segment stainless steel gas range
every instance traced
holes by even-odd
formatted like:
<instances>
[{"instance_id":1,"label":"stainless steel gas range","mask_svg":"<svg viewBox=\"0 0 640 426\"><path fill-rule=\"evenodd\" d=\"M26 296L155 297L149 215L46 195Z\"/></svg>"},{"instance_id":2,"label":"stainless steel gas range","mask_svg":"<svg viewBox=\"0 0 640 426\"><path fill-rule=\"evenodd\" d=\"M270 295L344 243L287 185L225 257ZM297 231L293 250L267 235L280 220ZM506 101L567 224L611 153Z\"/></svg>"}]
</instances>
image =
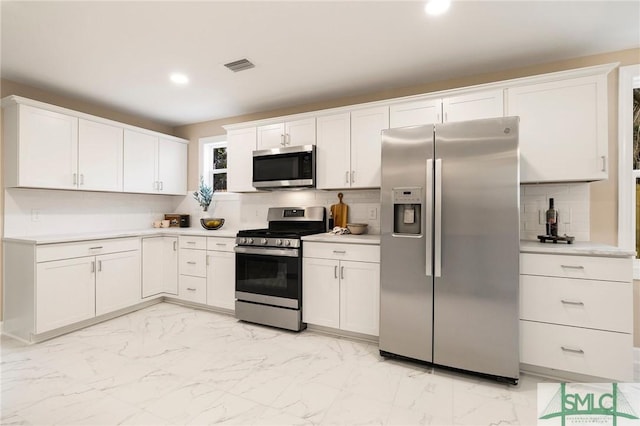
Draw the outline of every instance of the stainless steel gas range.
<instances>
[{"instance_id":1,"label":"stainless steel gas range","mask_svg":"<svg viewBox=\"0 0 640 426\"><path fill-rule=\"evenodd\" d=\"M320 233L325 231L326 212L324 207L275 207L268 210L268 228L238 231L236 241L236 295L235 314L238 319L261 324L297 331L306 328L306 324L302 322L302 246L300 238L305 235Z\"/></svg>"}]
</instances>

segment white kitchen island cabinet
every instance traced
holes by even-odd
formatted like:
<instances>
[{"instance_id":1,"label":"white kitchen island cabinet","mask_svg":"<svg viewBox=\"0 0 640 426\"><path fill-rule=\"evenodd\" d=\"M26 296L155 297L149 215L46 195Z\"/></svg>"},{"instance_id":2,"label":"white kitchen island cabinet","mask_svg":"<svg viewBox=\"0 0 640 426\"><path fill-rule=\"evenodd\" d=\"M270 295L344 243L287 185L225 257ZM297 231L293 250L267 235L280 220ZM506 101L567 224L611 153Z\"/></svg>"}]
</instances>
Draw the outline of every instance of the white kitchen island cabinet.
<instances>
[{"instance_id":1,"label":"white kitchen island cabinet","mask_svg":"<svg viewBox=\"0 0 640 426\"><path fill-rule=\"evenodd\" d=\"M371 336L379 336L379 294L380 290L379 263L379 245L342 244L311 242L303 242L303 321L310 324Z\"/></svg>"},{"instance_id":2,"label":"white kitchen island cabinet","mask_svg":"<svg viewBox=\"0 0 640 426\"><path fill-rule=\"evenodd\" d=\"M508 115L520 116L520 145L521 167L520 171L522 183L571 181L590 181L606 179L608 175L608 147L607 84L606 75L600 75L566 79L556 81L510 87L508 91Z\"/></svg>"},{"instance_id":3,"label":"white kitchen island cabinet","mask_svg":"<svg viewBox=\"0 0 640 426\"><path fill-rule=\"evenodd\" d=\"M177 295L178 291L178 237L162 236L146 237L142 239L142 297L146 298L166 293L172 295Z\"/></svg>"},{"instance_id":4,"label":"white kitchen island cabinet","mask_svg":"<svg viewBox=\"0 0 640 426\"><path fill-rule=\"evenodd\" d=\"M256 126L231 130L227 132L228 183L227 188L228 192L255 192L256 190L252 184L252 154L256 149Z\"/></svg>"},{"instance_id":5,"label":"white kitchen island cabinet","mask_svg":"<svg viewBox=\"0 0 640 426\"><path fill-rule=\"evenodd\" d=\"M316 145L316 124L315 117L301 119L282 122L264 125L257 127L257 149L260 150L305 145Z\"/></svg>"},{"instance_id":6,"label":"white kitchen island cabinet","mask_svg":"<svg viewBox=\"0 0 640 426\"><path fill-rule=\"evenodd\" d=\"M123 188L125 192L177 195L186 195L187 144L180 141L169 140L155 135L126 129L124 133L124 181Z\"/></svg>"},{"instance_id":7,"label":"white kitchen island cabinet","mask_svg":"<svg viewBox=\"0 0 640 426\"><path fill-rule=\"evenodd\" d=\"M206 281L207 285L206 296L206 304L210 306L228 311L235 311L235 254L234 250L235 242L235 238L215 237L207 237L207 264Z\"/></svg>"},{"instance_id":8,"label":"white kitchen island cabinet","mask_svg":"<svg viewBox=\"0 0 640 426\"><path fill-rule=\"evenodd\" d=\"M380 186L381 178L380 170L381 166L381 131L389 127L389 108L384 106L331 115L317 117L317 188L322 189L365 188L375 188Z\"/></svg>"},{"instance_id":9,"label":"white kitchen island cabinet","mask_svg":"<svg viewBox=\"0 0 640 426\"><path fill-rule=\"evenodd\" d=\"M4 316L3 333L30 342L42 340L78 328L95 317L117 312L133 306L141 301L140 238L117 238L113 239L79 241L66 243L38 244L34 242L4 241L5 262L4 267Z\"/></svg>"},{"instance_id":10,"label":"white kitchen island cabinet","mask_svg":"<svg viewBox=\"0 0 640 426\"><path fill-rule=\"evenodd\" d=\"M390 128L421 125L465 121L470 120L500 117L504 117L504 89L492 89L439 98L418 99L390 105Z\"/></svg>"}]
</instances>

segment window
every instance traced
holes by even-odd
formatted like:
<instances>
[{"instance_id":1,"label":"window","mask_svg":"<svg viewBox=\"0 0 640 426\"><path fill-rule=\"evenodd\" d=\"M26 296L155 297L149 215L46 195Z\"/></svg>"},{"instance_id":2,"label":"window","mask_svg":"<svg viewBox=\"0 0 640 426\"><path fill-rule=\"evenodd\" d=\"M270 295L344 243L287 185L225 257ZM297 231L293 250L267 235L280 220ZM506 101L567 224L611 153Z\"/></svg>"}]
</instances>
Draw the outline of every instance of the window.
<instances>
[{"instance_id":1,"label":"window","mask_svg":"<svg viewBox=\"0 0 640 426\"><path fill-rule=\"evenodd\" d=\"M619 191L618 246L623 248L634 249L640 254L640 143L639 139L640 109L640 64L629 66L621 67L619 71L619 121L618 125L619 135ZM634 265L634 279L640 279L640 258L636 258Z\"/></svg>"},{"instance_id":2,"label":"window","mask_svg":"<svg viewBox=\"0 0 640 426\"><path fill-rule=\"evenodd\" d=\"M227 192L227 142L225 136L213 137L201 138L200 141L201 174L206 182L214 188L215 192Z\"/></svg>"}]
</instances>

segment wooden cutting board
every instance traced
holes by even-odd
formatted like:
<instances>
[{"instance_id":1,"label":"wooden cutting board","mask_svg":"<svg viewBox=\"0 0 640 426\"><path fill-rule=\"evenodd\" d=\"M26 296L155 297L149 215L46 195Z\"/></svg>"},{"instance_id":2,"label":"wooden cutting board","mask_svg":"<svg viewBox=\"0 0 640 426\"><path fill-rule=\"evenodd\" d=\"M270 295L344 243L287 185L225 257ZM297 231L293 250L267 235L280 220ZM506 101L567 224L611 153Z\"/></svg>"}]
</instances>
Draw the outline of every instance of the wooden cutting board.
<instances>
[{"instance_id":1,"label":"wooden cutting board","mask_svg":"<svg viewBox=\"0 0 640 426\"><path fill-rule=\"evenodd\" d=\"M346 228L347 223L348 209L348 205L344 204L342 200L343 198L343 193L338 193L339 203L332 205L330 209L334 220L334 225L339 227Z\"/></svg>"}]
</instances>

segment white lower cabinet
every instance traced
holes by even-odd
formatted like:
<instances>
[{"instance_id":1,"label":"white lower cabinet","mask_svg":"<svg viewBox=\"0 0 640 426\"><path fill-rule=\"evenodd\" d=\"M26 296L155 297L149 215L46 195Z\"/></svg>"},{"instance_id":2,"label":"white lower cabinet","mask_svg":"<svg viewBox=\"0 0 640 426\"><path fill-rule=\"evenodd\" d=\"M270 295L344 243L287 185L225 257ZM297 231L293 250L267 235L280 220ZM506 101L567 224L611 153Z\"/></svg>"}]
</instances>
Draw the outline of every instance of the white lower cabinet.
<instances>
[{"instance_id":1,"label":"white lower cabinet","mask_svg":"<svg viewBox=\"0 0 640 426\"><path fill-rule=\"evenodd\" d=\"M100 315L118 310L135 304L141 301L141 267L140 250L109 254L96 257L96 280L95 285L96 315Z\"/></svg>"},{"instance_id":2,"label":"white lower cabinet","mask_svg":"<svg viewBox=\"0 0 640 426\"><path fill-rule=\"evenodd\" d=\"M231 310L235 310L235 255L234 250L235 242L235 238L229 238L207 237L207 246L206 297L206 304L210 306Z\"/></svg>"},{"instance_id":3,"label":"white lower cabinet","mask_svg":"<svg viewBox=\"0 0 640 426\"><path fill-rule=\"evenodd\" d=\"M172 295L177 295L178 291L178 237L158 236L160 237L146 237L142 239L142 297L144 298L165 293Z\"/></svg>"},{"instance_id":4,"label":"white lower cabinet","mask_svg":"<svg viewBox=\"0 0 640 426\"><path fill-rule=\"evenodd\" d=\"M633 380L633 349L632 258L625 258L527 253L521 253L520 296L520 359L523 364L554 370L553 374L562 375L563 371L613 380L628 381Z\"/></svg>"},{"instance_id":5,"label":"white lower cabinet","mask_svg":"<svg viewBox=\"0 0 640 426\"><path fill-rule=\"evenodd\" d=\"M35 327L35 334L41 333L95 317L95 261L93 257L81 257L83 258L68 259L37 263L37 269Z\"/></svg>"},{"instance_id":6,"label":"white lower cabinet","mask_svg":"<svg viewBox=\"0 0 640 426\"><path fill-rule=\"evenodd\" d=\"M379 264L379 245L335 244L311 242L304 242L303 266L303 321L307 323L375 336L379 335L379 295L380 291Z\"/></svg>"},{"instance_id":7,"label":"white lower cabinet","mask_svg":"<svg viewBox=\"0 0 640 426\"><path fill-rule=\"evenodd\" d=\"M206 263L207 259L206 246L206 237L200 236L179 236L179 268L178 291L178 298L188 301L198 303L205 304L207 300L206 289L206 278L207 268Z\"/></svg>"}]
</instances>

